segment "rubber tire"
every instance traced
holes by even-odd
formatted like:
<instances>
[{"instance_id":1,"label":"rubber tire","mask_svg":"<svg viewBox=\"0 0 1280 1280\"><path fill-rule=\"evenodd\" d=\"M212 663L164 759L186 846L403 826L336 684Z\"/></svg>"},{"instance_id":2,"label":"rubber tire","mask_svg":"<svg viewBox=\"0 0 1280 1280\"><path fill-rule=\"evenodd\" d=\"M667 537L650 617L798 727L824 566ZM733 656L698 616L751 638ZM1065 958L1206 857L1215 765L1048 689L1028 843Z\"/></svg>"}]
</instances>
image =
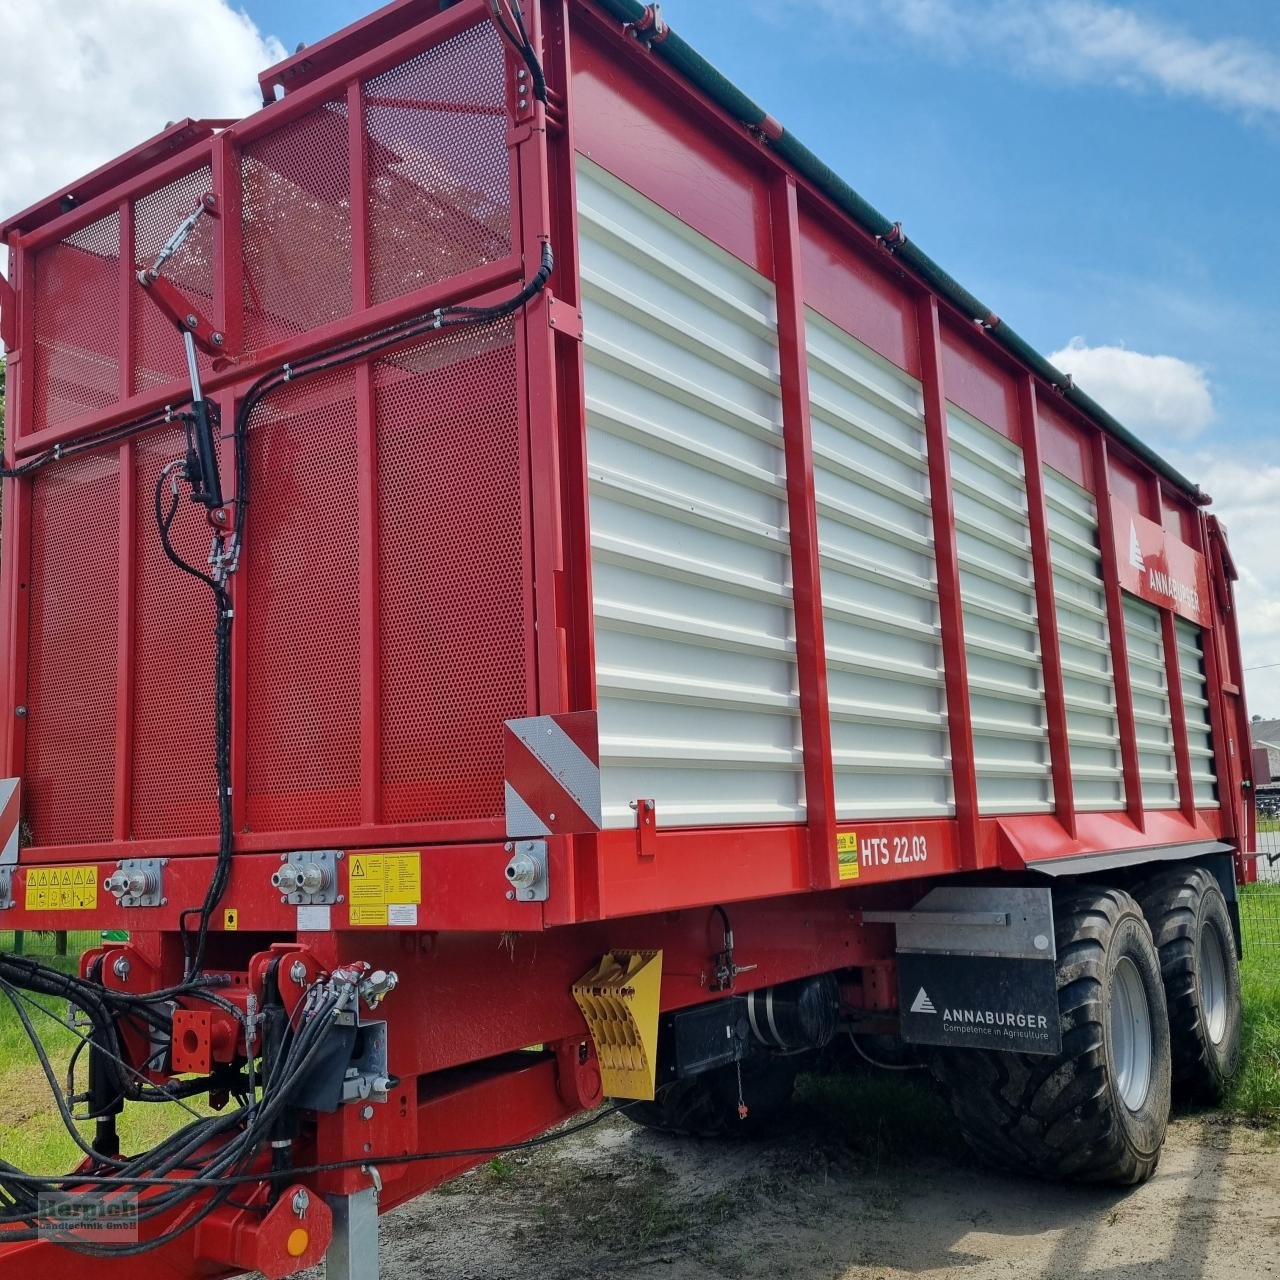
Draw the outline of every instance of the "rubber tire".
<instances>
[{"instance_id":1,"label":"rubber tire","mask_svg":"<svg viewBox=\"0 0 1280 1280\"><path fill-rule=\"evenodd\" d=\"M745 1119L738 1114L738 1071L733 1064L716 1068L696 1076L659 1086L655 1100L635 1103L623 1113L639 1126L671 1134L701 1137L750 1137L764 1131L791 1100L800 1066L796 1058L758 1054L741 1062L742 1096L749 1108Z\"/></svg>"},{"instance_id":2,"label":"rubber tire","mask_svg":"<svg viewBox=\"0 0 1280 1280\"><path fill-rule=\"evenodd\" d=\"M1123 890L1084 885L1054 894L1058 1000L1063 1049L1056 1057L977 1050L944 1050L935 1058L935 1073L949 1096L967 1143L982 1160L1003 1170L1060 1181L1131 1185L1144 1182L1156 1169L1165 1137L1170 1109L1171 1048L1157 949L1137 901ZM1148 999L1153 1043L1151 1083L1142 1108L1132 1113L1120 1098L1113 1079L1110 1023L1111 975L1123 955L1133 959Z\"/></svg>"},{"instance_id":3,"label":"rubber tire","mask_svg":"<svg viewBox=\"0 0 1280 1280\"><path fill-rule=\"evenodd\" d=\"M1221 1100L1240 1067L1243 1041L1241 985L1234 930L1226 900L1215 877L1204 868L1183 866L1156 872L1138 887L1138 894L1158 949L1166 996L1172 1043L1172 1084L1175 1101L1192 1103L1215 1103ZM1199 942L1204 929L1215 929L1222 946L1226 972L1227 1023L1221 1042L1215 1045L1209 1035L1203 1008Z\"/></svg>"}]
</instances>

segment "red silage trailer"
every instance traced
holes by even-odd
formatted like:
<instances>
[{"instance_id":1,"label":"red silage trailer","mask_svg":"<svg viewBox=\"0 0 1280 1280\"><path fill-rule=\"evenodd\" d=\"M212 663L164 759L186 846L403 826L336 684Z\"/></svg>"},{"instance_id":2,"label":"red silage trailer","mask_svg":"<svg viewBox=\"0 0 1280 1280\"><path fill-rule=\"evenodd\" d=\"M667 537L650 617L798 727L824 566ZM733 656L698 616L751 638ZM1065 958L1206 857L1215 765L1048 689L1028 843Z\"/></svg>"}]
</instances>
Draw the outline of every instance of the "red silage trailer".
<instances>
[{"instance_id":1,"label":"red silage trailer","mask_svg":"<svg viewBox=\"0 0 1280 1280\"><path fill-rule=\"evenodd\" d=\"M1172 1095L1220 1093L1240 1055L1237 884L1251 846L1251 782L1230 551L1206 495L1134 438L636 0L400 0L262 74L264 108L240 121L186 120L0 226L10 256L0 315L9 360L3 522L0 928L129 931L85 954L77 977L0 954L0 993L70 1000L88 1044L72 1106L96 1125L79 1169L56 1180L0 1169L0 1275L77 1276L87 1248L101 1277L285 1275L328 1256L331 1276L376 1276L376 1215L611 1097L656 1128L712 1133L752 1123L786 1096L804 1057L840 1034L898 1035L933 1064L975 1149L1005 1165L1082 1180L1140 1181L1156 1167ZM147 1154L119 1154L121 1108L206 1094L220 1107ZM104 1234L100 1204L125 1205L132 1242Z\"/></svg>"}]
</instances>

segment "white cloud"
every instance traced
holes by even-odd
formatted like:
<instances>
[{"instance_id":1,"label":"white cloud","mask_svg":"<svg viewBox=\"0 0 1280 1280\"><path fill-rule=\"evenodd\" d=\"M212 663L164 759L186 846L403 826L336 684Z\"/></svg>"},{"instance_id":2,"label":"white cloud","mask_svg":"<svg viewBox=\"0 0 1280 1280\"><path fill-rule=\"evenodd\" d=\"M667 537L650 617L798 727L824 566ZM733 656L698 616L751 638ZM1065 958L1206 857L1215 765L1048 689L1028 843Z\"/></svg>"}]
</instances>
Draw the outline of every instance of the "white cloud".
<instances>
[{"instance_id":1,"label":"white cloud","mask_svg":"<svg viewBox=\"0 0 1280 1280\"><path fill-rule=\"evenodd\" d=\"M1077 84L1101 84L1134 92L1160 92L1196 100L1252 118L1280 116L1280 56L1243 37L1200 38L1184 29L1102 0L781 0L786 11L811 13L816 9L835 21L874 31L878 39L898 35L928 46L935 54L954 60L969 58L995 59L1015 73ZM766 13L778 0L757 0L757 9Z\"/></svg>"},{"instance_id":2,"label":"white cloud","mask_svg":"<svg viewBox=\"0 0 1280 1280\"><path fill-rule=\"evenodd\" d=\"M1244 664L1256 670L1246 671L1246 696L1251 713L1280 719L1280 666L1268 666L1280 663L1280 521L1280 465L1224 456L1225 451L1203 452L1181 461L1183 471L1202 485L1214 499L1213 510L1224 523L1240 577L1235 587Z\"/></svg>"},{"instance_id":3,"label":"white cloud","mask_svg":"<svg viewBox=\"0 0 1280 1280\"><path fill-rule=\"evenodd\" d=\"M1203 368L1170 355L1148 355L1117 346L1088 346L1081 337L1073 337L1066 347L1049 355L1050 362L1075 377L1077 385L1132 430L1162 439L1189 440L1203 432L1215 420L1216 412L1209 382Z\"/></svg>"},{"instance_id":4,"label":"white cloud","mask_svg":"<svg viewBox=\"0 0 1280 1280\"><path fill-rule=\"evenodd\" d=\"M0 0L0 28L4 33L4 74L0 78L0 214L15 213L163 129L167 122L186 117L240 117L261 104L255 77L261 69L285 56L278 39L262 36L251 20L222 0L85 0Z\"/></svg>"},{"instance_id":5,"label":"white cloud","mask_svg":"<svg viewBox=\"0 0 1280 1280\"><path fill-rule=\"evenodd\" d=\"M1090 347L1076 337L1062 350L1051 354L1052 363L1076 376L1079 385L1124 423L1144 437L1214 498L1213 510L1223 522L1240 576L1236 592L1244 667L1255 669L1246 672L1246 694L1251 712L1280 719L1280 665L1280 638L1280 463L1243 457L1243 451L1207 435L1190 451L1187 442L1207 429L1216 417L1211 386L1203 368L1168 355L1148 355L1113 346Z\"/></svg>"}]
</instances>

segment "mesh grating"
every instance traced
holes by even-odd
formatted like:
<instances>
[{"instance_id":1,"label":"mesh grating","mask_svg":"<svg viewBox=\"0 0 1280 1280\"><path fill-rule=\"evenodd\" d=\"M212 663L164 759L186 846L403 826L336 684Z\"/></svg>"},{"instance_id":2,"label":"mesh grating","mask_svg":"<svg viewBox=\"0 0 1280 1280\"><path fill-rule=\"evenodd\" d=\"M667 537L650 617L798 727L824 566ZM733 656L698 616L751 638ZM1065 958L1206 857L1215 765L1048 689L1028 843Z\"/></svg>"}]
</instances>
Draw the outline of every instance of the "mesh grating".
<instances>
[{"instance_id":1,"label":"mesh grating","mask_svg":"<svg viewBox=\"0 0 1280 1280\"><path fill-rule=\"evenodd\" d=\"M251 829L272 831L359 822L359 605L354 372L344 369L274 393L258 411L250 437L250 473L253 478L246 535L248 684L247 735L247 813Z\"/></svg>"},{"instance_id":2,"label":"mesh grating","mask_svg":"<svg viewBox=\"0 0 1280 1280\"><path fill-rule=\"evenodd\" d=\"M513 329L511 322L446 338L375 368L375 393L379 497L378 553L380 565L383 818L388 821L491 818L502 810L501 722L530 712L525 655L531 628L528 616L522 473L523 462Z\"/></svg>"},{"instance_id":3,"label":"mesh grating","mask_svg":"<svg viewBox=\"0 0 1280 1280\"><path fill-rule=\"evenodd\" d=\"M346 315L351 311L351 234L347 112L345 101L332 101L248 146L242 156L245 341L250 349L262 348Z\"/></svg>"},{"instance_id":4,"label":"mesh grating","mask_svg":"<svg viewBox=\"0 0 1280 1280\"><path fill-rule=\"evenodd\" d=\"M185 432L180 426L147 435L136 444L134 670L132 809L131 835L136 838L189 836L216 833L212 700L213 696L214 610L210 591L168 562L159 543L154 511L155 482L161 467L185 451ZM172 531L175 547L191 563L202 567L208 556L210 531L202 512L183 496Z\"/></svg>"},{"instance_id":5,"label":"mesh grating","mask_svg":"<svg viewBox=\"0 0 1280 1280\"><path fill-rule=\"evenodd\" d=\"M34 844L65 844L111 839L114 801L118 585L118 461L115 452L100 452L62 463L39 474L32 482L31 529L32 533L25 775L26 803Z\"/></svg>"},{"instance_id":6,"label":"mesh grating","mask_svg":"<svg viewBox=\"0 0 1280 1280\"><path fill-rule=\"evenodd\" d=\"M369 173L370 288L374 304L508 256L511 251L510 188L504 44L493 24L483 22L371 80L363 86Z\"/></svg>"},{"instance_id":7,"label":"mesh grating","mask_svg":"<svg viewBox=\"0 0 1280 1280\"><path fill-rule=\"evenodd\" d=\"M132 289L133 392L143 392L186 379L186 363L181 338L174 325L135 282ZM135 271L151 266L158 253L182 222L193 213L204 195L212 190L212 174L207 166L160 189L134 204L134 243L133 258ZM215 222L205 216L179 252L165 264L162 274L207 316L213 315L214 248ZM198 356L202 370L207 372L212 361L202 353Z\"/></svg>"},{"instance_id":8,"label":"mesh grating","mask_svg":"<svg viewBox=\"0 0 1280 1280\"><path fill-rule=\"evenodd\" d=\"M66 422L117 402L120 390L119 349L120 278L119 261L120 222L118 212L92 223L35 256L34 349L34 429Z\"/></svg>"}]
</instances>

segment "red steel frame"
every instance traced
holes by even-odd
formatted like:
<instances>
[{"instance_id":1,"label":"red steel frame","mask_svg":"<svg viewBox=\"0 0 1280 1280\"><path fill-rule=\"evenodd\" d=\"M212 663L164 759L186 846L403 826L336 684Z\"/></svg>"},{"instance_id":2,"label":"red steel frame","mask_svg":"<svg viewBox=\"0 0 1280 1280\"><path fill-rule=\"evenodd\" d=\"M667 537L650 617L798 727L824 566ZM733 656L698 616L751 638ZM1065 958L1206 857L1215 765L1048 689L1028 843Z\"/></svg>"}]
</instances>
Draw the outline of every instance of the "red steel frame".
<instances>
[{"instance_id":1,"label":"red steel frame","mask_svg":"<svg viewBox=\"0 0 1280 1280\"><path fill-rule=\"evenodd\" d=\"M862 967L879 976L851 999L883 1008L882 977L894 951L888 927L852 925L850 907L915 902L926 879L964 870L1015 869L1046 858L1241 835L1244 722L1237 629L1215 523L1180 498L1217 587L1205 650L1221 809L1195 810L1172 614L1163 619L1180 793L1177 812L1145 811L1108 495L1116 446L795 175L769 150L585 0L543 0L525 5L551 88L549 108L534 103L511 120L513 250L509 258L371 307L366 201L352 199L353 314L211 372L205 385L230 420L239 395L260 371L436 306L507 296L550 238L559 263L549 291L529 305L516 334L525 431L532 556L526 572L538 632L530 657L531 702L541 714L595 708L591 583L574 167L580 47L605 51L620 94L645 81L680 108L671 143L715 168L728 158L751 174L759 193L753 264L776 284L807 822L793 825L659 830L642 845L635 830L551 839L552 898L544 905L509 902L500 888L507 854L497 822L385 823L379 811L377 468L370 367L358 368L360 559L360 825L315 831L245 832L247 628L236 626L233 653L233 793L237 853L226 901L239 913L235 932L214 935L212 961L243 971L273 938L294 936L296 917L265 887L281 849L420 847L427 886L416 929L301 934L295 947L321 968L358 958L399 970L407 988L387 1002L394 1070L418 1091L402 1101L399 1132L343 1112L321 1119L316 1146L327 1158L376 1151L506 1142L538 1131L598 1099L578 1050L584 1031L568 987L607 948L662 947L668 958L661 1002L669 1008L707 1000L709 967L721 941L711 906L732 903L735 934L757 968L741 979L743 990L815 972ZM804 220L837 227L852 264L900 292L920 353L955 818L852 823L836 822L805 347ZM209 162L220 207L214 315L234 352L242 344L239 149L337 93L346 94L353 193L364 192L368 171L360 81L488 17L486 0L469 0L415 23L404 0L324 45L324 58L307 70L295 58L264 75L264 85L297 83L286 97L216 136L175 134L177 150L131 165L68 214L47 201L36 224L5 227L18 302L17 349L12 355L6 463L162 406L173 387L135 395L130 385L132 200ZM986 818L978 803L946 421L943 328L956 331L1009 380L1024 457L1055 813ZM1085 468L1097 503L1126 800L1123 813L1077 813L1072 790L1044 486L1042 404L1052 403L1089 444ZM115 208L121 211L121 399L107 411L38 429L33 396L33 254ZM196 900L212 869L213 839L127 840L134 638L132 444L121 445L121 490L114 843L24 849L23 863L91 861L105 867L121 856L168 855L167 906L139 913L103 904L94 912L29 912L20 904L0 915L5 928L130 928L159 980L171 980L179 903ZM4 772L21 774L26 666L30 482L4 481L2 631ZM840 889L834 839L841 832L927 838L931 854L923 865L863 865L857 887ZM454 1174L467 1160L388 1169L384 1209ZM592 159L633 172L638 162L628 133L594 119ZM320 1190L350 1192L368 1183L349 1173L319 1179ZM40 1252L50 1278L70 1274L74 1261ZM201 1275L235 1270L220 1244ZM446 1075L484 1059L492 1068L477 1078ZM193 1245L178 1243L164 1257L189 1266ZM246 603L243 573L233 579L237 619ZM726 233L689 215L694 229L723 241ZM420 1015L424 991L448 1019ZM502 1057L533 1043L548 1046L547 1054ZM498 933L516 938L509 955L493 947ZM17 1256L0 1244L0 1271Z\"/></svg>"}]
</instances>

